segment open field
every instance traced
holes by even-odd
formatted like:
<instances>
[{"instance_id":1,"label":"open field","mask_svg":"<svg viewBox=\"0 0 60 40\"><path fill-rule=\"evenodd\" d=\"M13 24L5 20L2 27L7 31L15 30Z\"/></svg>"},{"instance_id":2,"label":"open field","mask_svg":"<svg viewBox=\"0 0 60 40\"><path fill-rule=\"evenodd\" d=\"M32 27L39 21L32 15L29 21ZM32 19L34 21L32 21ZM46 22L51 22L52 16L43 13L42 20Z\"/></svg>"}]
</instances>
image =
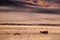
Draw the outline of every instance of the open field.
<instances>
[{"instance_id":1,"label":"open field","mask_svg":"<svg viewBox=\"0 0 60 40\"><path fill-rule=\"evenodd\" d=\"M35 34L22 34L20 35L0 35L0 40L60 40L60 35L47 35Z\"/></svg>"},{"instance_id":2,"label":"open field","mask_svg":"<svg viewBox=\"0 0 60 40\"><path fill-rule=\"evenodd\" d=\"M22 8L24 7L20 8L12 7L8 7L4 6L6 7L1 6L0 9L0 23L11 23L24 24L60 24L60 13L59 9L56 9L52 8L54 9L51 8L47 9L49 8L45 9L47 8L42 9L44 8L39 9L31 8ZM49 11L48 12L48 10L49 10Z\"/></svg>"},{"instance_id":3,"label":"open field","mask_svg":"<svg viewBox=\"0 0 60 40\"><path fill-rule=\"evenodd\" d=\"M26 9L26 8L24 9L24 8L21 8L21 9L20 8L18 9L18 8L13 8L11 9L11 7L6 7L4 8L4 7L0 7L0 40L60 40L60 11L59 11L60 9L59 10L55 10L54 9L52 11L47 11L47 10L49 10L49 9L47 9L46 10L45 9L44 10L42 9L40 10L40 9L36 10L35 9L31 10L32 8ZM26 10L25 12L22 12L22 11ZM28 11L27 13L26 11ZM23 9L21 10L21 9ZM10 9L9 8L10 8ZM51 10L51 9L50 9ZM38 10L39 10L39 11ZM41 11L42 10L42 11ZM33 12L32 11L33 11ZM46 11L46 12L45 12Z\"/></svg>"},{"instance_id":4,"label":"open field","mask_svg":"<svg viewBox=\"0 0 60 40\"><path fill-rule=\"evenodd\" d=\"M38 13L34 13L28 12L30 13L24 12L0 12L0 23L12 23L25 24L60 24L60 15L58 14L48 14Z\"/></svg>"},{"instance_id":5,"label":"open field","mask_svg":"<svg viewBox=\"0 0 60 40\"><path fill-rule=\"evenodd\" d=\"M0 40L60 40L60 27L54 26L13 26L9 25L11 26L7 25L0 25ZM47 31L49 32L45 34L43 31ZM42 32L43 32L43 33L42 34Z\"/></svg>"}]
</instances>

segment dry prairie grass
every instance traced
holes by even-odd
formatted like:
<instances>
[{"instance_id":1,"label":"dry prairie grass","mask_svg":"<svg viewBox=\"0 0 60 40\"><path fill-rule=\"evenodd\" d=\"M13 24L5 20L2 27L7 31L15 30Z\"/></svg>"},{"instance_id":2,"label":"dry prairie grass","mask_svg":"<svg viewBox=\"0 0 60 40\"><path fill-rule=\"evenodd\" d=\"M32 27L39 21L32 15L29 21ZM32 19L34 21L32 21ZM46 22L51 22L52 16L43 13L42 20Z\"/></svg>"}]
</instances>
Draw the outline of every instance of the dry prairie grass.
<instances>
[{"instance_id":1,"label":"dry prairie grass","mask_svg":"<svg viewBox=\"0 0 60 40\"><path fill-rule=\"evenodd\" d=\"M0 35L0 40L60 40L60 35L52 34L54 35L49 34L47 35L35 34L23 34L19 35Z\"/></svg>"}]
</instances>

